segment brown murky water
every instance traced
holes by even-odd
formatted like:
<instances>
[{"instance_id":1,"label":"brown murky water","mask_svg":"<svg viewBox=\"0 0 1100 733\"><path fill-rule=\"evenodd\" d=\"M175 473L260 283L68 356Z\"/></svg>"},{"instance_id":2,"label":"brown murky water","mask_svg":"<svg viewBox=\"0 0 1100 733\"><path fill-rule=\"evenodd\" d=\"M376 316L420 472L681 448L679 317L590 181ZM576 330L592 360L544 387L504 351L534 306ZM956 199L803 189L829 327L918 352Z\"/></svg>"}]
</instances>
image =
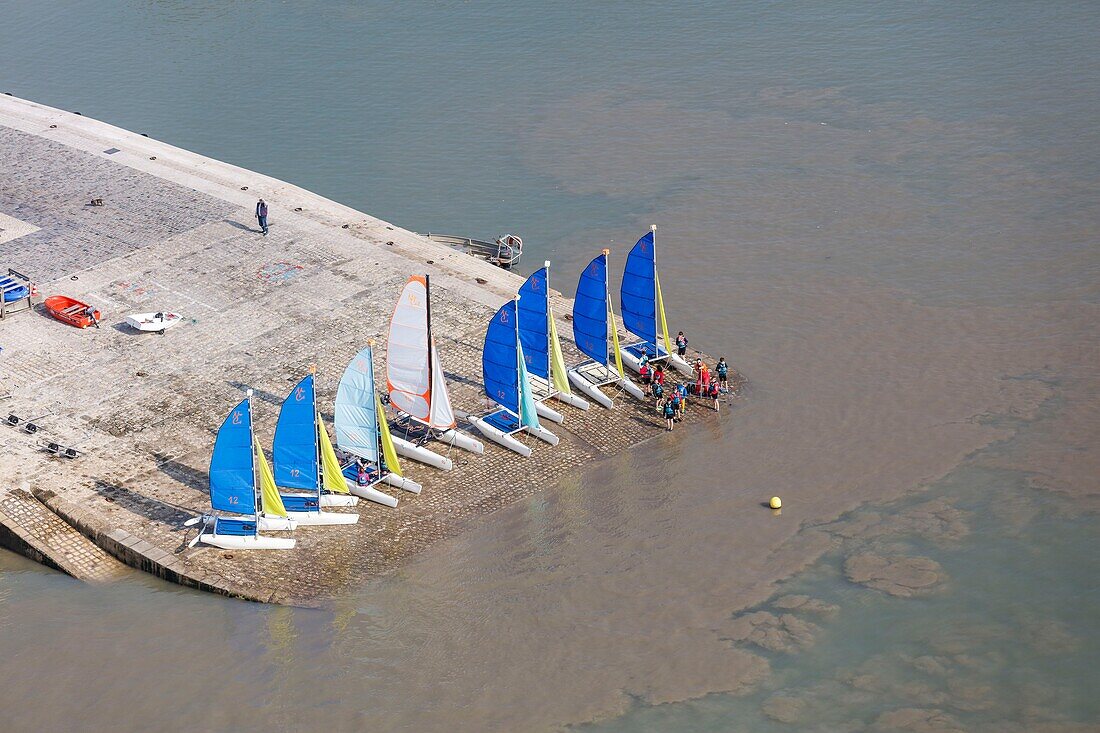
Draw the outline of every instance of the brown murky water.
<instances>
[{"instance_id":1,"label":"brown murky water","mask_svg":"<svg viewBox=\"0 0 1100 733\"><path fill-rule=\"evenodd\" d=\"M1096 564L1100 384L1097 77L1099 14L1087 5L779 8L753 3L727 8L604 7L584 13L516 4L438 7L216 4L17 8L0 30L7 60L0 81L15 94L73 109L287 179L414 228L484 235L512 227L527 238L531 264L553 255L560 282L608 242L619 259L648 222L656 222L670 323L710 353L723 353L752 380L748 398L720 426L665 436L498 514L322 612L260 607L184 591L140 576L112 588L89 588L9 555L0 556L0 651L10 672L0 694L9 729L218 730L547 730L594 721L609 730L768 730L782 722L831 730L1088 730L1100 722L1080 696L1098 681L1085 661L1098 650ZM784 607L783 595L810 595L822 611ZM779 517L759 505L774 493L785 499Z\"/></svg>"}]
</instances>

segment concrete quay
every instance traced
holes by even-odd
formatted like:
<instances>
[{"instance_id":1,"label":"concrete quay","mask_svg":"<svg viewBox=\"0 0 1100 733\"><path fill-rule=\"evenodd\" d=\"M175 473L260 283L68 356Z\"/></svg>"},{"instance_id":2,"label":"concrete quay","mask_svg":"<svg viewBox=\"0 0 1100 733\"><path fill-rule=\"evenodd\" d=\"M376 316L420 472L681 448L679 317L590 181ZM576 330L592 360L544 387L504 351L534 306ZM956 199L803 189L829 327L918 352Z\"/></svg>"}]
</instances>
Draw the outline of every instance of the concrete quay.
<instances>
[{"instance_id":1,"label":"concrete quay","mask_svg":"<svg viewBox=\"0 0 1100 733\"><path fill-rule=\"evenodd\" d=\"M33 544L41 559L78 577L117 577L119 562L188 586L253 600L301 605L321 605L348 585L391 570L412 554L512 501L552 487L580 467L662 434L663 422L656 413L624 395L610 412L594 406L588 413L555 404L567 421L552 428L562 439L556 449L534 441L532 458L524 459L488 441L483 457L454 450L455 470L444 473L407 460L407 473L425 486L420 496L393 490L401 502L396 510L361 502L357 526L298 528L296 550L285 552L233 551L187 546L197 530L182 523L209 508L206 473L215 432L229 409L249 387L255 389L256 429L262 443L270 445L279 404L295 381L315 364L322 416L330 426L336 384L349 359L371 338L377 340L378 372L384 370L385 332L398 291L410 274L430 273L436 337L455 407L476 414L488 405L481 390L481 342L493 311L516 291L523 278L290 184L194 154L100 122L9 96L0 96L0 264L31 275L45 295L66 294L94 304L105 314L101 329L76 330L34 310L0 321L0 419L10 414L36 422L37 433L0 424L0 508L2 536L36 537L69 526L85 539L62 552L43 540ZM180 311L186 320L164 336L134 333L122 323L126 313L158 310ZM254 231L253 206L260 195L270 204L271 234L263 238ZM708 406L692 405L683 426L719 419ZM571 324L559 321L567 364L582 360L569 339ZM48 441L78 449L79 457L67 460L42 449ZM558 318L571 312L571 300L555 295ZM96 562L72 563L69 556L94 550ZM573 273L557 272L557 282L573 282Z\"/></svg>"}]
</instances>

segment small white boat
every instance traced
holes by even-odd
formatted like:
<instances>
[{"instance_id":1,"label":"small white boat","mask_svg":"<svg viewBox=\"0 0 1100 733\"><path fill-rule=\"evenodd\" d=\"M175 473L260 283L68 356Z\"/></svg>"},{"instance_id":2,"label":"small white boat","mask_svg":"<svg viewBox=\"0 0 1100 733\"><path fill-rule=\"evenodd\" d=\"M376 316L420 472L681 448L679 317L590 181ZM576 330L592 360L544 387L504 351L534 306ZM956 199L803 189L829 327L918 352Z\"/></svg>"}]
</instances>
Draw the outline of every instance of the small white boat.
<instances>
[{"instance_id":1,"label":"small white boat","mask_svg":"<svg viewBox=\"0 0 1100 733\"><path fill-rule=\"evenodd\" d=\"M130 327L143 332L155 332L163 334L164 331L180 322L182 318L179 314L168 312L157 312L153 313L141 313L131 314L126 317L125 321Z\"/></svg>"}]
</instances>

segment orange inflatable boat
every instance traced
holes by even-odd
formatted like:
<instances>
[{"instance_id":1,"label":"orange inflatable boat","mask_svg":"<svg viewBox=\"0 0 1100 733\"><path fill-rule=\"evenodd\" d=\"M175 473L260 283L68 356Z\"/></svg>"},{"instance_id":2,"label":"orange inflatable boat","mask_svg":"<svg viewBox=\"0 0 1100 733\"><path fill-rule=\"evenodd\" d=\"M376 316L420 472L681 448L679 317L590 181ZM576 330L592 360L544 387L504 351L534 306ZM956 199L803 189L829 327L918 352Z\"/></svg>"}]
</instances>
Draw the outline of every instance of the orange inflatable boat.
<instances>
[{"instance_id":1,"label":"orange inflatable boat","mask_svg":"<svg viewBox=\"0 0 1100 733\"><path fill-rule=\"evenodd\" d=\"M45 298L44 305L48 312L56 319L79 328L86 328L97 324L101 316L100 312L97 308L89 315L89 305L67 296L57 295Z\"/></svg>"}]
</instances>

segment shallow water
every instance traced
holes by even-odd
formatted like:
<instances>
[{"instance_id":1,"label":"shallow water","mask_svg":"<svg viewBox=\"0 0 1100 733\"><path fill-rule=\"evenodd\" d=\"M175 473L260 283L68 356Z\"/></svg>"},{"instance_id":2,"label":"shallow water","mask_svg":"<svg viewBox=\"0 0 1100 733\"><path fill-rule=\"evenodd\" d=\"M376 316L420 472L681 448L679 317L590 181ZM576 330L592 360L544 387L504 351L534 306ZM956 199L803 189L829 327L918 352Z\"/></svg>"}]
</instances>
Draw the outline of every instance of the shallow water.
<instances>
[{"instance_id":1,"label":"shallow water","mask_svg":"<svg viewBox=\"0 0 1100 733\"><path fill-rule=\"evenodd\" d=\"M771 730L792 703L826 729L862 729L901 707L942 710L941 728L1025 730L1058 716L1096 723L1097 603L1095 562L1100 382L1098 213L1100 13L1088 4L826 5L606 3L583 9L524 3L290 3L0 2L0 90L88 115L293 182L409 228L489 237L512 230L528 241L527 267L553 256L557 287L570 291L576 270L602 246L613 247L612 269L649 223L656 221L671 325L709 353L723 353L752 380L748 399L722 424L662 438L499 513L322 611L259 607L187 591L139 575L111 588L93 588L0 552L0 654L14 670L0 690L9 729L222 729L547 730L573 724L611 730ZM781 654L727 638L736 616L798 592L839 607L817 620L812 645ZM852 584L840 574L846 555L863 547L935 559L947 578L931 595L900 599ZM965 537L914 537L900 524L880 538L840 540L823 526L872 513L899 518L935 496L967 512ZM786 501L778 518L759 505L776 492ZM943 669L913 659L949 655Z\"/></svg>"}]
</instances>

